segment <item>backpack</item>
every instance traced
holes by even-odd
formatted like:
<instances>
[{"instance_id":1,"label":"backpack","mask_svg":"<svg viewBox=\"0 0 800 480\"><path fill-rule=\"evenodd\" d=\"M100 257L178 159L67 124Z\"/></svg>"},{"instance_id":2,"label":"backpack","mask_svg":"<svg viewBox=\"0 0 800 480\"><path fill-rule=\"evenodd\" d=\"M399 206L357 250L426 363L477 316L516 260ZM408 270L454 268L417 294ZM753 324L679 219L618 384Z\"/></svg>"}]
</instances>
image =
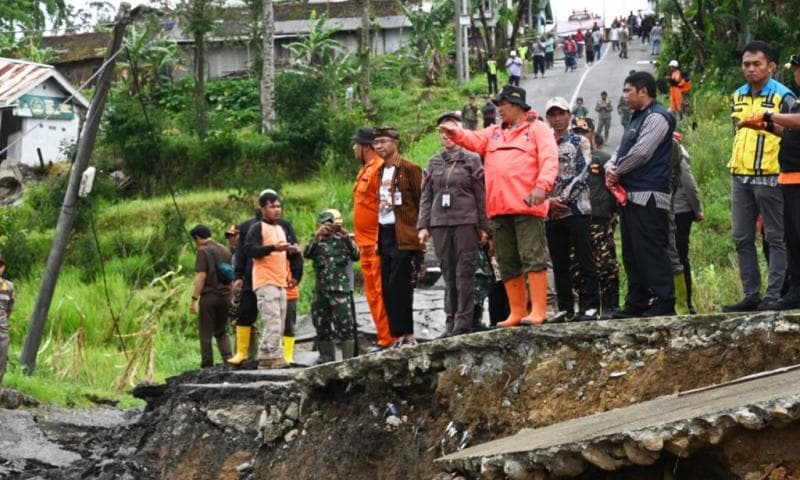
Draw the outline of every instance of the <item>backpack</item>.
<instances>
[{"instance_id":1,"label":"backpack","mask_svg":"<svg viewBox=\"0 0 800 480\"><path fill-rule=\"evenodd\" d=\"M235 278L235 271L233 266L231 263L219 261L214 250L213 246L207 249L213 258L213 262L216 275L219 282L224 285L229 285Z\"/></svg>"}]
</instances>

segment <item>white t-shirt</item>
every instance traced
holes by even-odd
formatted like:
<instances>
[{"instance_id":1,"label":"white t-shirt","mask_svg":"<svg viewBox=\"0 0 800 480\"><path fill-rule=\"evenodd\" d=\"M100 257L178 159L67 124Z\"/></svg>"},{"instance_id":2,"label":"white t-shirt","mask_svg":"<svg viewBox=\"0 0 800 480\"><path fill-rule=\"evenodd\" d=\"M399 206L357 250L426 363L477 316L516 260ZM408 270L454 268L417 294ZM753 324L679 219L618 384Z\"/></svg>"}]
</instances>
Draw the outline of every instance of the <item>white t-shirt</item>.
<instances>
[{"instance_id":1,"label":"white t-shirt","mask_svg":"<svg viewBox=\"0 0 800 480\"><path fill-rule=\"evenodd\" d=\"M379 190L379 224L384 225L392 225L396 223L395 215L393 211L392 186L396 167L390 167L386 166L383 171L383 174Z\"/></svg>"},{"instance_id":2,"label":"white t-shirt","mask_svg":"<svg viewBox=\"0 0 800 480\"><path fill-rule=\"evenodd\" d=\"M613 28L610 33L610 40L613 41L618 41L619 39L619 28Z\"/></svg>"}]
</instances>

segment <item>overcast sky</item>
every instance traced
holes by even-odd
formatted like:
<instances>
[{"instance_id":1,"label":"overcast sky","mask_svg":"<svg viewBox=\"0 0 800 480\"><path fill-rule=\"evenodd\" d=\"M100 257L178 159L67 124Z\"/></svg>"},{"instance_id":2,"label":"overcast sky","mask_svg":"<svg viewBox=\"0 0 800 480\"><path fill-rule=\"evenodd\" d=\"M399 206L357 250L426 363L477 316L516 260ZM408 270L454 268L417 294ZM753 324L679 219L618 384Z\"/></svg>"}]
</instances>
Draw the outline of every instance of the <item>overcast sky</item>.
<instances>
[{"instance_id":1,"label":"overcast sky","mask_svg":"<svg viewBox=\"0 0 800 480\"><path fill-rule=\"evenodd\" d=\"M605 9L605 15L610 18L622 15L626 15L631 11L635 12L640 9L648 10L649 8L647 0L551 0L551 4L557 19L563 19L574 9L579 9L588 8L593 9L596 14L603 15ZM95 2L98 0L67 0L67 3L77 7L86 8L91 2ZM141 4L150 4L149 0L126 0L133 6ZM115 11L122 0L102 0L113 6Z\"/></svg>"}]
</instances>

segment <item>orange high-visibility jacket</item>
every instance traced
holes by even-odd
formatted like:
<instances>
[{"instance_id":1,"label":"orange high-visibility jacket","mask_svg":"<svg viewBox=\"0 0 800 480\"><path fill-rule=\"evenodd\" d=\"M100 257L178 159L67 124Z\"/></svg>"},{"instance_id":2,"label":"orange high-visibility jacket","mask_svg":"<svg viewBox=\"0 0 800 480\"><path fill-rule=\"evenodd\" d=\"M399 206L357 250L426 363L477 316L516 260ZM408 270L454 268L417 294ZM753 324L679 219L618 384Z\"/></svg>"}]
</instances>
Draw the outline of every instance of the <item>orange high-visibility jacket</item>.
<instances>
[{"instance_id":1,"label":"orange high-visibility jacket","mask_svg":"<svg viewBox=\"0 0 800 480\"><path fill-rule=\"evenodd\" d=\"M489 218L501 215L525 215L547 218L549 204L547 200L539 205L527 205L524 200L534 188L542 188L546 193L550 191L559 170L559 153L552 129L539 120L530 121L524 120L515 128L505 130L499 125L493 125L480 131L458 130L453 138L454 142L484 157L484 165L486 188L486 211Z\"/></svg>"},{"instance_id":2,"label":"orange high-visibility jacket","mask_svg":"<svg viewBox=\"0 0 800 480\"><path fill-rule=\"evenodd\" d=\"M375 246L378 241L378 230L379 188L381 179L379 173L384 162L380 156L373 152L369 152L368 157L359 172L353 190L353 217L355 242L360 247Z\"/></svg>"}]
</instances>

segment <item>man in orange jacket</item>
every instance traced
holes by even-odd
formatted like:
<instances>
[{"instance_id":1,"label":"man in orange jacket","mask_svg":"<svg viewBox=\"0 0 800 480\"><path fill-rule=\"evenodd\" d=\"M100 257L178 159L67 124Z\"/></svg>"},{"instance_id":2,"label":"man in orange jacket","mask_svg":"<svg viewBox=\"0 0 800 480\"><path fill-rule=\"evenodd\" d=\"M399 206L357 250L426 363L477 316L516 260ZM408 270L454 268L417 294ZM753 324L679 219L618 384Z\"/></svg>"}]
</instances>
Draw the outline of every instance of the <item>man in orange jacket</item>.
<instances>
[{"instance_id":1,"label":"man in orange jacket","mask_svg":"<svg viewBox=\"0 0 800 480\"><path fill-rule=\"evenodd\" d=\"M364 281L364 291L377 332L377 343L368 350L372 353L392 346L396 340L390 333L388 318L382 297L380 259L376 251L379 230L378 221L380 171L384 161L375 151L372 146L375 136L374 128L360 128L353 138L354 157L362 164L353 190L354 226L355 241L361 253L361 270Z\"/></svg>"},{"instance_id":2,"label":"man in orange jacket","mask_svg":"<svg viewBox=\"0 0 800 480\"><path fill-rule=\"evenodd\" d=\"M692 82L688 80L683 72L680 68L677 60L671 60L669 63L670 72L668 80L670 87L670 106L669 111L681 116L685 113L685 101L684 96L690 94L692 87Z\"/></svg>"},{"instance_id":3,"label":"man in orange jacket","mask_svg":"<svg viewBox=\"0 0 800 480\"><path fill-rule=\"evenodd\" d=\"M466 131L453 122L443 122L438 129L458 144L484 157L486 192L486 208L493 232L500 272L509 300L511 314L500 326L508 327L524 324L541 324L546 320L547 296L547 255L544 223L549 206L546 195L552 188L559 169L558 148L552 130L534 115L528 113L531 107L525 103L526 91L519 87L506 85L494 102L499 108L502 125L493 125L480 131ZM524 275L528 279L532 308L528 314Z\"/></svg>"}]
</instances>

